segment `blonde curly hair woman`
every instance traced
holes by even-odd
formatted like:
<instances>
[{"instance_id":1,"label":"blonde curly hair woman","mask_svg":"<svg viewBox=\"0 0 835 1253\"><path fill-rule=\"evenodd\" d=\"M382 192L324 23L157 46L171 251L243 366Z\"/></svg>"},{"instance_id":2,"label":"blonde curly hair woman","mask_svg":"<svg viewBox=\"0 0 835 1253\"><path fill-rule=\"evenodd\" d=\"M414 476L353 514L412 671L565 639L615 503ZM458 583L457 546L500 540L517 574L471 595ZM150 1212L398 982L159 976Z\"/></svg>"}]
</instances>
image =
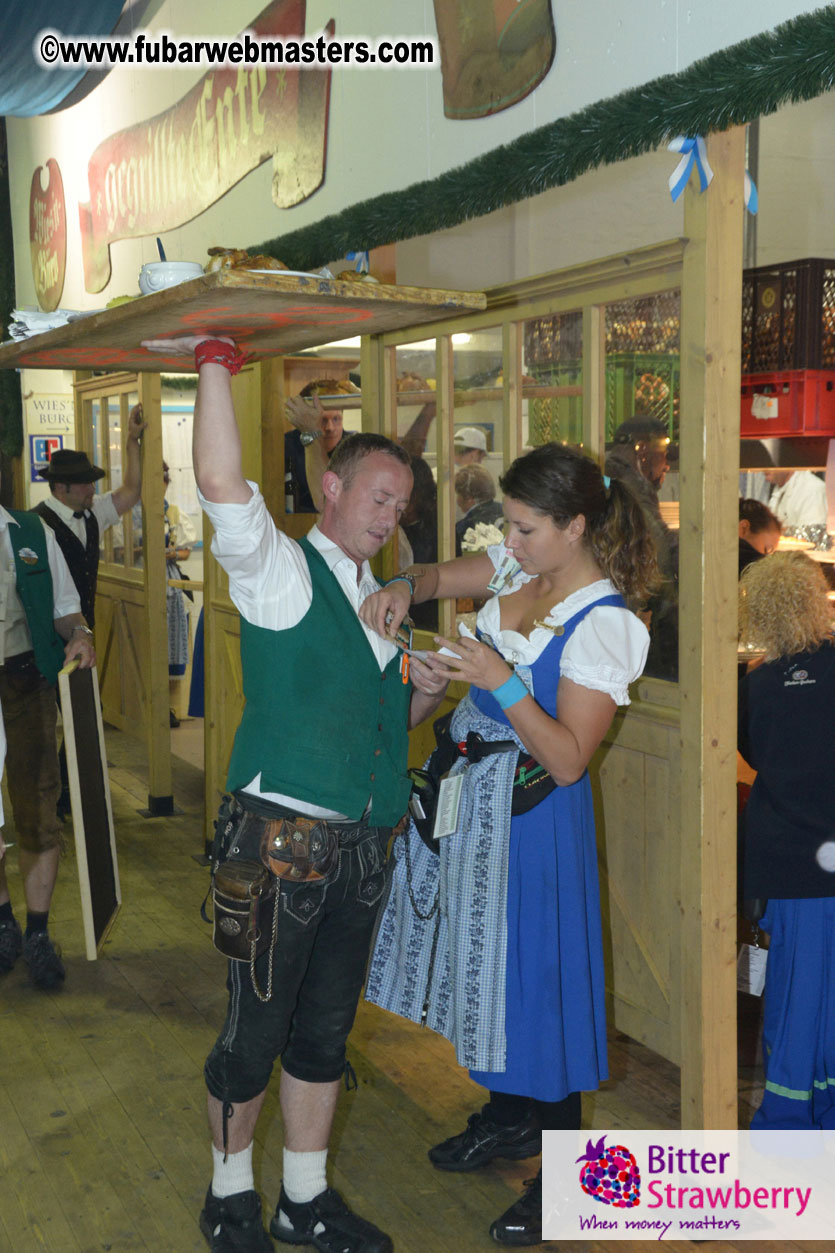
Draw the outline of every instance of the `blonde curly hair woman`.
<instances>
[{"instance_id":1,"label":"blonde curly hair woman","mask_svg":"<svg viewBox=\"0 0 835 1253\"><path fill-rule=\"evenodd\" d=\"M835 656L832 607L820 566L801 552L775 553L747 567L740 583L740 629L743 642L765 650L765 661L739 683L739 746L741 754L758 773L744 814L745 853L743 896L749 900L758 898L767 902L760 924L770 935L764 1014L765 1094L751 1126L762 1129L835 1128L835 814L831 794L831 776L835 755Z\"/></svg>"}]
</instances>

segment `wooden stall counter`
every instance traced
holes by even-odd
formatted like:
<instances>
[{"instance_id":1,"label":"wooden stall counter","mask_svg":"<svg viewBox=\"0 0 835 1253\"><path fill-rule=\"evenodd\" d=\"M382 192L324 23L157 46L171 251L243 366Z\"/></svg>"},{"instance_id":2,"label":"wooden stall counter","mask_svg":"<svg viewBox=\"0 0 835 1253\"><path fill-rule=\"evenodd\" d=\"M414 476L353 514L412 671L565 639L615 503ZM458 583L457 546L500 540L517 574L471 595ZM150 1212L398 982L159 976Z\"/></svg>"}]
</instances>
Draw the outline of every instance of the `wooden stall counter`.
<instances>
[{"instance_id":1,"label":"wooden stall counter","mask_svg":"<svg viewBox=\"0 0 835 1253\"><path fill-rule=\"evenodd\" d=\"M0 345L0 368L106 369L112 371L193 372L191 360L149 352L140 346L143 340L199 334L231 335L252 360L300 352L332 340L393 330L484 309L487 297L482 292L465 292L325 279L319 276L224 269L103 311L87 314L63 326L25 340Z\"/></svg>"}]
</instances>

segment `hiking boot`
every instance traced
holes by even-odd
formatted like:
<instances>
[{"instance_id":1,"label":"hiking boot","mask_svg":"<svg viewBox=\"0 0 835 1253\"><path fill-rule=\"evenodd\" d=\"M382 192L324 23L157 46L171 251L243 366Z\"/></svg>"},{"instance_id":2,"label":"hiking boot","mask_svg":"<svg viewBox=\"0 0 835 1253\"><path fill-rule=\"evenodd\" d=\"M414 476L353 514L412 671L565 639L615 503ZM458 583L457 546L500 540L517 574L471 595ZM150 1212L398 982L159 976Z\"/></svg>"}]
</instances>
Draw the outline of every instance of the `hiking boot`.
<instances>
[{"instance_id":1,"label":"hiking boot","mask_svg":"<svg viewBox=\"0 0 835 1253\"><path fill-rule=\"evenodd\" d=\"M296 1245L311 1245L323 1253L392 1253L393 1244L389 1236L370 1223L352 1212L336 1190L329 1188L307 1203L295 1203L288 1200L283 1185L276 1212L270 1224L270 1232L277 1240Z\"/></svg>"},{"instance_id":2,"label":"hiking boot","mask_svg":"<svg viewBox=\"0 0 835 1253\"><path fill-rule=\"evenodd\" d=\"M428 1150L429 1159L438 1169L454 1172L465 1172L477 1169L496 1158L519 1160L538 1154L541 1150L541 1130L537 1114L532 1108L518 1124L504 1125L495 1121L486 1105L481 1111L470 1116L465 1130Z\"/></svg>"},{"instance_id":3,"label":"hiking boot","mask_svg":"<svg viewBox=\"0 0 835 1253\"><path fill-rule=\"evenodd\" d=\"M0 974L6 973L12 970L22 950L22 937L21 928L13 917L11 920L0 922Z\"/></svg>"},{"instance_id":4,"label":"hiking boot","mask_svg":"<svg viewBox=\"0 0 835 1253\"><path fill-rule=\"evenodd\" d=\"M60 955L60 949L56 948L47 932L34 932L22 939L22 955L29 968L29 976L32 983L39 988L47 990L57 987L64 982L66 971Z\"/></svg>"},{"instance_id":5,"label":"hiking boot","mask_svg":"<svg viewBox=\"0 0 835 1253\"><path fill-rule=\"evenodd\" d=\"M224 1198L216 1198L209 1187L199 1220L199 1226L213 1253L274 1253L274 1247L262 1224L261 1202L258 1193L253 1190L236 1193Z\"/></svg>"},{"instance_id":6,"label":"hiking boot","mask_svg":"<svg viewBox=\"0 0 835 1253\"><path fill-rule=\"evenodd\" d=\"M490 1235L497 1243L510 1246L524 1246L542 1243L542 1177L541 1169L536 1178L525 1181L526 1192L490 1226Z\"/></svg>"}]
</instances>

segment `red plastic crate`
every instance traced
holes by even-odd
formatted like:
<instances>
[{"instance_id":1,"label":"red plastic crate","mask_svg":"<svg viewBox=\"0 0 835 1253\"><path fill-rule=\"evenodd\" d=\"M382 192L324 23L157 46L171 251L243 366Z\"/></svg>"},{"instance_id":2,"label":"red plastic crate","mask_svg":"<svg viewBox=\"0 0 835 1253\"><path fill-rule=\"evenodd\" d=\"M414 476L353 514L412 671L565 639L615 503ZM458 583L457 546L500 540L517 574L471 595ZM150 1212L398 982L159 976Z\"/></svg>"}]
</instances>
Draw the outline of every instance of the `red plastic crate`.
<instances>
[{"instance_id":1,"label":"red plastic crate","mask_svg":"<svg viewBox=\"0 0 835 1253\"><path fill-rule=\"evenodd\" d=\"M835 370L800 370L743 375L741 390L741 435L745 437L766 438L805 435L835 435Z\"/></svg>"}]
</instances>

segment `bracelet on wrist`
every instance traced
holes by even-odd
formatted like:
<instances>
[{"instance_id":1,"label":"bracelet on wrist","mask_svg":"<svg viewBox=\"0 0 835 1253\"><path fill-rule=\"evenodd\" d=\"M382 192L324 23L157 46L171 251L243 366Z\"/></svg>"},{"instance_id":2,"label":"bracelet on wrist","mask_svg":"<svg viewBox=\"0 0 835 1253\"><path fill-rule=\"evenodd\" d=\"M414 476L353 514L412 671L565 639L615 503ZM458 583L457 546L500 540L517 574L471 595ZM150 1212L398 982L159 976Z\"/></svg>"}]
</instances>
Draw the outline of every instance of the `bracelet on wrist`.
<instances>
[{"instance_id":1,"label":"bracelet on wrist","mask_svg":"<svg viewBox=\"0 0 835 1253\"><path fill-rule=\"evenodd\" d=\"M407 583L410 589L410 600L414 598L417 581L414 575L406 573L401 573L388 580L383 586L387 587L398 581L403 581Z\"/></svg>"},{"instance_id":2,"label":"bracelet on wrist","mask_svg":"<svg viewBox=\"0 0 835 1253\"><path fill-rule=\"evenodd\" d=\"M506 710L517 703L530 693L520 677L514 673L500 686L492 690L492 694L500 706L502 710Z\"/></svg>"},{"instance_id":3,"label":"bracelet on wrist","mask_svg":"<svg viewBox=\"0 0 835 1253\"><path fill-rule=\"evenodd\" d=\"M313 430L300 430L300 442L305 448L321 437L322 431L318 429Z\"/></svg>"},{"instance_id":4,"label":"bracelet on wrist","mask_svg":"<svg viewBox=\"0 0 835 1253\"><path fill-rule=\"evenodd\" d=\"M77 632L81 632L92 639L94 633L86 624L77 624L72 627L71 635Z\"/></svg>"},{"instance_id":5,"label":"bracelet on wrist","mask_svg":"<svg viewBox=\"0 0 835 1253\"><path fill-rule=\"evenodd\" d=\"M196 346L194 354L196 368L198 372L203 364L212 363L222 365L232 376L239 372L248 359L247 354L241 353L236 346L217 339L206 339Z\"/></svg>"}]
</instances>

